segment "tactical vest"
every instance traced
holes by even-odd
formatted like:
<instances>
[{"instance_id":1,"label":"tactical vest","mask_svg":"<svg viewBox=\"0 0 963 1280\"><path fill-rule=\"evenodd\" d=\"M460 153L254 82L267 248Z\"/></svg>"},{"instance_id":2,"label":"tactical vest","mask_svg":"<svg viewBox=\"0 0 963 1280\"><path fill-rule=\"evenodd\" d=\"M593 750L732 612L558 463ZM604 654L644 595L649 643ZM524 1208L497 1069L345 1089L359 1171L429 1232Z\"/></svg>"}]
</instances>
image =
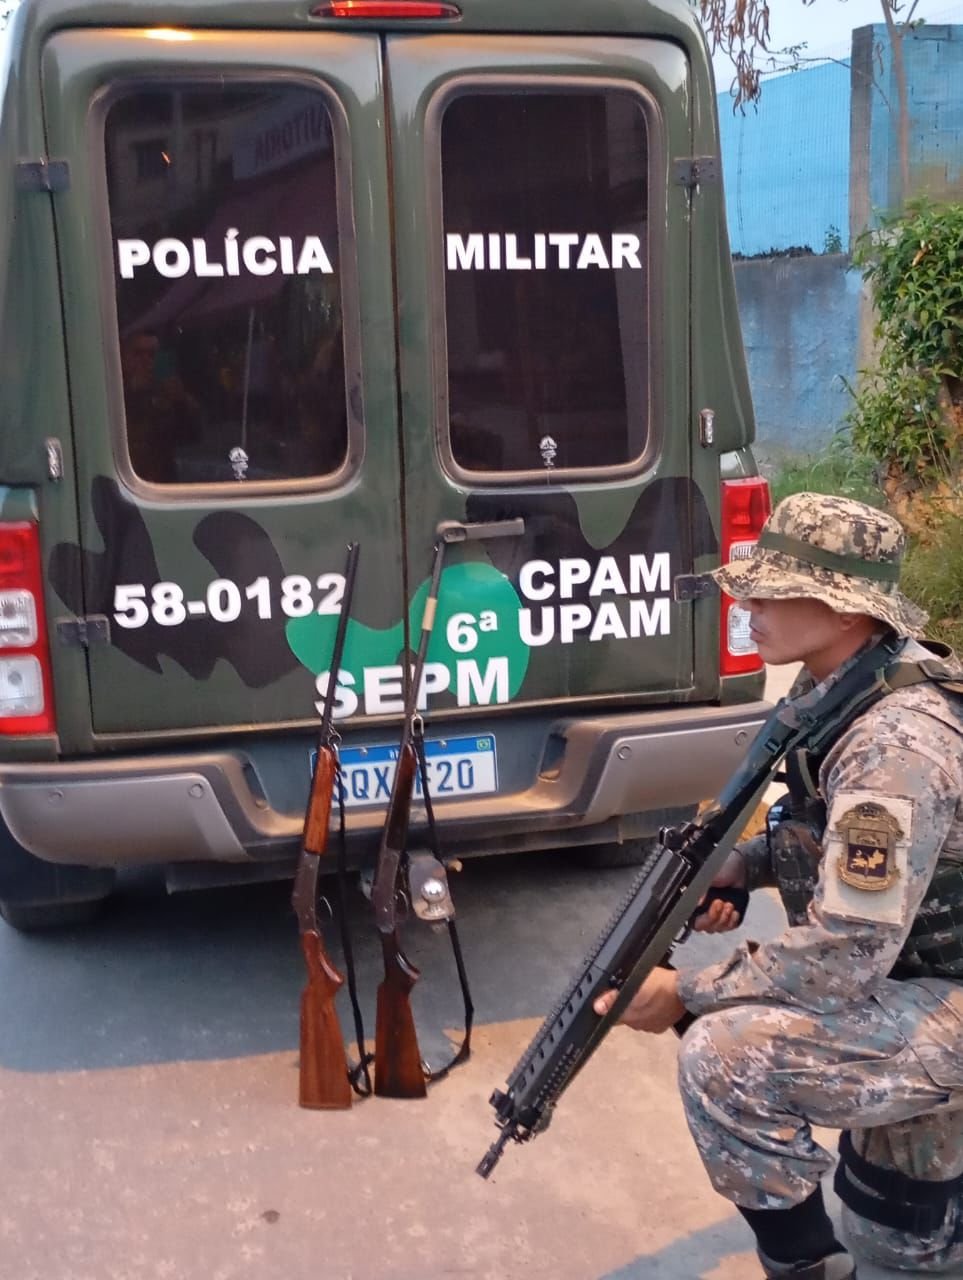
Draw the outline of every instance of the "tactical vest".
<instances>
[{"instance_id":1,"label":"tactical vest","mask_svg":"<svg viewBox=\"0 0 963 1280\"><path fill-rule=\"evenodd\" d=\"M819 771L826 756L851 723L868 708L865 701L856 712L844 712L827 736L823 734L817 754L803 747L787 757L785 778L789 791L768 810L767 827L771 866L790 925L806 924L819 872L827 814L826 805L819 789ZM963 981L963 865L940 860L890 977L937 976ZM918 661L899 660L886 672L886 683L879 695L925 682L933 682L952 695L963 698L963 675L949 647L927 642L935 657Z\"/></svg>"}]
</instances>

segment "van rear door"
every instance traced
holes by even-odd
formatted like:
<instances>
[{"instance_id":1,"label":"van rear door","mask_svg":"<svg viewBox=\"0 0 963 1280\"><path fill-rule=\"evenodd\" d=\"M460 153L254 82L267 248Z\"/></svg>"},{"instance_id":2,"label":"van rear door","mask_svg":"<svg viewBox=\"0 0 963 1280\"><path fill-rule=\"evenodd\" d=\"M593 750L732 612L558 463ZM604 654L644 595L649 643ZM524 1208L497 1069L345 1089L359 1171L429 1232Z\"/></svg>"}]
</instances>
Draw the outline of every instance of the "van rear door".
<instances>
[{"instance_id":1,"label":"van rear door","mask_svg":"<svg viewBox=\"0 0 963 1280\"><path fill-rule=\"evenodd\" d=\"M453 548L445 571L431 650L442 697L461 707L591 700L645 702L694 696L693 605L673 600L673 581L716 544L701 487L693 484L689 397L689 192L673 179L673 159L691 153L687 61L682 48L665 40L474 35L389 36L387 54L399 321L407 552L413 588L427 575L435 527L443 520L483 522L523 517L525 535Z\"/></svg>"},{"instance_id":2,"label":"van rear door","mask_svg":"<svg viewBox=\"0 0 963 1280\"><path fill-rule=\"evenodd\" d=\"M397 717L406 631L417 633L439 523L524 520L524 534L450 548L422 702L432 711L528 705L678 701L716 694L715 638L695 635L691 603L675 600L673 584L713 548L710 458L691 455L689 193L674 177L674 158L690 154L689 67L681 47L664 39L420 34L126 30L59 31L44 47L43 83L49 155L68 160L71 183L55 199L71 392L81 542L52 548L50 580L66 611L108 624L88 629L93 733L119 739L151 731L303 724L311 714L330 654L347 539L363 543L341 711L359 717Z\"/></svg>"},{"instance_id":3,"label":"van rear door","mask_svg":"<svg viewBox=\"0 0 963 1280\"><path fill-rule=\"evenodd\" d=\"M316 679L326 668L340 603L346 542L363 543L356 611L376 635L395 628L404 608L397 386L381 40L373 33L92 30L57 32L44 47L42 76L49 154L68 161L71 180L55 201L72 403L81 545L58 544L49 556L52 585L68 612L107 622L88 630L93 731L98 735L303 723L315 715Z\"/></svg>"}]
</instances>

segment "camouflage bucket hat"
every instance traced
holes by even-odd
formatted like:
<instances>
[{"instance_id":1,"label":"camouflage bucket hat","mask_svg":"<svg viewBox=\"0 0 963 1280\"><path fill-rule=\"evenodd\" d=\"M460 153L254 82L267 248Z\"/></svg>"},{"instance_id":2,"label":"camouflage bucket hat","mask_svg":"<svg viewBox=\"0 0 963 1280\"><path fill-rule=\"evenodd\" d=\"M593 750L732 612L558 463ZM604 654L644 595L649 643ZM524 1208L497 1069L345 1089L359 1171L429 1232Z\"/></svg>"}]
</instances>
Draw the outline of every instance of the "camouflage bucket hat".
<instances>
[{"instance_id":1,"label":"camouflage bucket hat","mask_svg":"<svg viewBox=\"0 0 963 1280\"><path fill-rule=\"evenodd\" d=\"M821 600L837 612L866 614L887 623L899 633L919 637L928 617L898 590L899 571L906 541L904 529L896 519L863 503L840 497L800 492L781 501L766 523L750 559L733 561L710 575L735 599L811 598Z\"/></svg>"}]
</instances>

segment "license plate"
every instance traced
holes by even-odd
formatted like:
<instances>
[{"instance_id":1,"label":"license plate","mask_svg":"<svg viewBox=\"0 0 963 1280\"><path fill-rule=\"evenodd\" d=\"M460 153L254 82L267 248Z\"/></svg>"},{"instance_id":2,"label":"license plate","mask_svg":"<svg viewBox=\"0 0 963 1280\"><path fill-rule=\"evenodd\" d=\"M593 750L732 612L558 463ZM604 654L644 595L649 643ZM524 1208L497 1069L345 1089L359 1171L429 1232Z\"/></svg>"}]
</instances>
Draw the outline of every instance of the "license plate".
<instances>
[{"instance_id":1,"label":"license plate","mask_svg":"<svg viewBox=\"0 0 963 1280\"><path fill-rule=\"evenodd\" d=\"M497 791L496 745L493 735L425 740L425 751L429 791L433 801L493 793ZM391 746L343 747L340 752L342 782L346 807L387 806L399 756L399 746ZM420 769L416 774L414 792L416 800L422 796Z\"/></svg>"}]
</instances>

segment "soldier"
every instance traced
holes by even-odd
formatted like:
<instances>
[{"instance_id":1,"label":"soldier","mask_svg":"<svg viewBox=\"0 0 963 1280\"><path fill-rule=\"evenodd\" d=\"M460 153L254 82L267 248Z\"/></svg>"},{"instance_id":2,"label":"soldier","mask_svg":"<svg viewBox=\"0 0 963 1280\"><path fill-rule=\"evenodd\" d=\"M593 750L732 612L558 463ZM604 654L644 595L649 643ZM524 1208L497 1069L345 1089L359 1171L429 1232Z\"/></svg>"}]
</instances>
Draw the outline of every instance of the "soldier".
<instances>
[{"instance_id":1,"label":"soldier","mask_svg":"<svg viewBox=\"0 0 963 1280\"><path fill-rule=\"evenodd\" d=\"M834 1160L813 1138L813 1124L842 1130L836 1188L844 1202L844 1226L853 1250L903 1271L946 1271L963 1267L963 696L960 668L916 641L926 618L897 588L905 536L896 519L862 504L836 497L797 493L776 507L750 560L733 562L713 574L727 593L748 603L753 637L765 662L805 664L791 696L835 682L865 648L892 631L906 638L898 663L887 674L887 693L856 717L844 717L821 760L800 752L788 762L789 802L775 807L769 832L736 848L715 880L717 886L778 887L791 927L767 943L744 942L724 961L701 970L654 970L622 1019L638 1031L664 1032L687 1011L699 1015L680 1046L680 1085L690 1128L714 1188L734 1203L753 1230L766 1277L838 1280L856 1276L854 1259L838 1241L823 1202L820 1179ZM738 924L731 908L716 902L699 927L715 933ZM615 993L596 1002L601 1014Z\"/></svg>"}]
</instances>

